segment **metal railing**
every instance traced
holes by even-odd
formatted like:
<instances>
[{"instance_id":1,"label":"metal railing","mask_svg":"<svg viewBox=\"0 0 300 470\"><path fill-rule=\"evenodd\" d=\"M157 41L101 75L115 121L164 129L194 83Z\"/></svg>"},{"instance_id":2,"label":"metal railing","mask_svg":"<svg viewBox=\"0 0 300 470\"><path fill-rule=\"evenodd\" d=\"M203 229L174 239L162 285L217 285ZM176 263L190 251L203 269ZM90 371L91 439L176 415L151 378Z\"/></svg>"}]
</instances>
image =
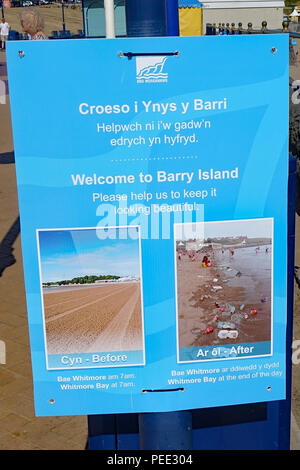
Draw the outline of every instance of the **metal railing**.
<instances>
[{"instance_id":1,"label":"metal railing","mask_svg":"<svg viewBox=\"0 0 300 470\"><path fill-rule=\"evenodd\" d=\"M285 33L289 33L291 37L300 37L300 33L294 32L289 31L289 21L282 21L282 29L267 29L267 21L262 21L262 25L260 29L253 29L253 26L251 22L248 23L246 28L243 27L243 23L239 22L237 25L234 23L217 23L219 24L213 23L214 24L208 23L206 25L206 35L225 35L248 34L262 34Z\"/></svg>"}]
</instances>

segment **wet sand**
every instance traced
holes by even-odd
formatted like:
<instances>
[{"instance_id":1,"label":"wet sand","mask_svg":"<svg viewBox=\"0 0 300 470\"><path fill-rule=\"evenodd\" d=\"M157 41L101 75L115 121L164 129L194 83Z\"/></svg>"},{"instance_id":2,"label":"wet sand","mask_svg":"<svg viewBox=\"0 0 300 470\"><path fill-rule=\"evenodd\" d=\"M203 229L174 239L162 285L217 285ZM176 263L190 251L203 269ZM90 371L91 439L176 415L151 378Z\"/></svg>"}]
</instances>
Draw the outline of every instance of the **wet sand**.
<instances>
[{"instance_id":1,"label":"wet sand","mask_svg":"<svg viewBox=\"0 0 300 470\"><path fill-rule=\"evenodd\" d=\"M140 283L136 283L111 284L89 287L82 289L75 287L49 293L45 290L43 294L47 349L48 354L81 353L126 350L137 350L143 348Z\"/></svg>"},{"instance_id":2,"label":"wet sand","mask_svg":"<svg viewBox=\"0 0 300 470\"><path fill-rule=\"evenodd\" d=\"M271 339L271 253L266 254L263 248L257 255L254 249L250 250L240 248L248 253L236 250L234 256L230 257L227 249L224 254L217 252L211 256L212 267L203 268L201 262L203 255L199 256L199 261L191 261L187 255L183 255L177 262L178 335L180 348L186 347L208 345L220 345L266 341ZM239 335L236 339L220 339L217 334L221 329L217 323L225 321L233 323ZM258 310L256 315L251 315L251 310ZM209 333L205 333L207 328L214 329ZM251 259L253 255L253 264L247 258ZM264 269L267 265L270 269Z\"/></svg>"}]
</instances>

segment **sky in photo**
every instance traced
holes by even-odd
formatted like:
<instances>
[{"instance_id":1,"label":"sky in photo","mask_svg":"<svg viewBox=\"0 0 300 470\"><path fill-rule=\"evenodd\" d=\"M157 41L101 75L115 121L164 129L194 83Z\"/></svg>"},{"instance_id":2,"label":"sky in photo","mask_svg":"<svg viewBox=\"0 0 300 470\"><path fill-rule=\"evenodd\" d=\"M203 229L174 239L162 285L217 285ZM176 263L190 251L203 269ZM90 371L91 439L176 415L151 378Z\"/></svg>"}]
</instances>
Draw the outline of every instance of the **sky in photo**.
<instances>
[{"instance_id":1,"label":"sky in photo","mask_svg":"<svg viewBox=\"0 0 300 470\"><path fill-rule=\"evenodd\" d=\"M108 232L103 229L52 230L46 231L39 231L38 236L42 277L42 282L50 282L69 279L80 276L91 275L99 275L140 276L139 243L139 231L134 227L129 228L122 228L110 229L110 238L107 237Z\"/></svg>"},{"instance_id":2,"label":"sky in photo","mask_svg":"<svg viewBox=\"0 0 300 470\"><path fill-rule=\"evenodd\" d=\"M181 240L210 238L225 237L247 236L249 238L255 238L259 237L264 238L272 238L273 227L273 223L272 219L252 219L250 220L236 220L212 222L205 222L178 224L175 228L175 240Z\"/></svg>"}]
</instances>

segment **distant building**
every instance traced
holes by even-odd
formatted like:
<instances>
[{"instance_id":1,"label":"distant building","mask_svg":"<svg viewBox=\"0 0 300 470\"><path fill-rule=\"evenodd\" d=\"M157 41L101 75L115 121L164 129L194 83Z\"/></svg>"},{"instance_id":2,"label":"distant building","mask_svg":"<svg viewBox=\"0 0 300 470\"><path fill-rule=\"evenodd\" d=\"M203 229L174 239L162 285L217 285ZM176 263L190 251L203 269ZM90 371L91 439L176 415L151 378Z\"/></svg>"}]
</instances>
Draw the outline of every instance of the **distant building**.
<instances>
[{"instance_id":1,"label":"distant building","mask_svg":"<svg viewBox=\"0 0 300 470\"><path fill-rule=\"evenodd\" d=\"M118 279L118 282L135 282L139 281L139 278L134 276L125 276L127 277L122 277Z\"/></svg>"},{"instance_id":2,"label":"distant building","mask_svg":"<svg viewBox=\"0 0 300 470\"><path fill-rule=\"evenodd\" d=\"M247 29L249 21L252 24L253 29L261 29L262 23L263 21L267 21L267 29L282 29L284 1L278 0L258 0L254 1L250 0L201 0L203 7L203 22L204 32L207 23L214 23L218 26L219 23L228 23L230 24L235 23L236 28L239 22L243 23L243 28Z\"/></svg>"}]
</instances>

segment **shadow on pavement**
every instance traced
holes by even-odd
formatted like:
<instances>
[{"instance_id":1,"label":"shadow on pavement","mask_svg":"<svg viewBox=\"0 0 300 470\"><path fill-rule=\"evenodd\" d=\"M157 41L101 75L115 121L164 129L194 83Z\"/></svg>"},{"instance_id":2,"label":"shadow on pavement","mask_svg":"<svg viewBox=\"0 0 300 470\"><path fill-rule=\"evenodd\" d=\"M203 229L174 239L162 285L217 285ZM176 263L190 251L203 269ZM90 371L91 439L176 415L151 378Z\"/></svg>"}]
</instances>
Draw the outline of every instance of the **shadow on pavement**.
<instances>
[{"instance_id":1,"label":"shadow on pavement","mask_svg":"<svg viewBox=\"0 0 300 470\"><path fill-rule=\"evenodd\" d=\"M20 232L20 221L19 215L7 233L4 237L0 244L0 278L6 268L14 264L16 260L13 254L13 249L14 251L13 245Z\"/></svg>"},{"instance_id":2,"label":"shadow on pavement","mask_svg":"<svg viewBox=\"0 0 300 470\"><path fill-rule=\"evenodd\" d=\"M2 153L0 155L0 164L8 164L15 163L15 160L14 151L10 151L12 152L8 152Z\"/></svg>"}]
</instances>

